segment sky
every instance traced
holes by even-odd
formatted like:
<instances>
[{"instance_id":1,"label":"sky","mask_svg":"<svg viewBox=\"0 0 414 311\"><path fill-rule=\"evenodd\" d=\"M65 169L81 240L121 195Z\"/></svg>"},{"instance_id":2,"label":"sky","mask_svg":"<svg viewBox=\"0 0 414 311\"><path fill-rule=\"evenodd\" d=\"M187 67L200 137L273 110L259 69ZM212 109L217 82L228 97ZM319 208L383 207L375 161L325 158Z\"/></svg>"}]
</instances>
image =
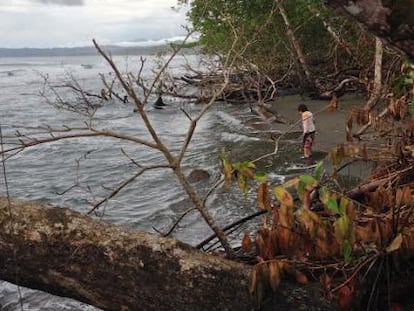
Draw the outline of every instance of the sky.
<instances>
[{"instance_id":1,"label":"sky","mask_svg":"<svg viewBox=\"0 0 414 311\"><path fill-rule=\"evenodd\" d=\"M108 44L131 45L131 42L138 41L164 42L171 38L181 38L187 33L183 26L187 24L186 17L186 7L179 10L171 9L177 5L177 0L0 0L0 48L16 48L31 47L40 48L90 46L94 37L101 44Z\"/></svg>"}]
</instances>

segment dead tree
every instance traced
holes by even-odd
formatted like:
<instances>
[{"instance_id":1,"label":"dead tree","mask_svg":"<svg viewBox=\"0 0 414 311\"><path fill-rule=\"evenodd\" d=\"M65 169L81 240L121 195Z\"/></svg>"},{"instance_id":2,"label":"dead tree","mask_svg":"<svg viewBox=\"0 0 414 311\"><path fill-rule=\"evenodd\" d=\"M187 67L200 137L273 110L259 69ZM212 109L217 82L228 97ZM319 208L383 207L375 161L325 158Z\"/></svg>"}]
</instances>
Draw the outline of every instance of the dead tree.
<instances>
[{"instance_id":1,"label":"dead tree","mask_svg":"<svg viewBox=\"0 0 414 311\"><path fill-rule=\"evenodd\" d=\"M182 311L205 310L253 310L254 306L249 294L250 266L225 259L220 256L206 253L174 239L162 238L157 235L120 228L68 209L0 198L0 279L31 288L46 291L53 294L72 298L95 306L105 310L142 310L149 311L178 310ZM290 283L286 283L264 306L263 310L274 310L275 306L283 310L333 310L331 306L318 293L318 284L304 286L300 288Z\"/></svg>"},{"instance_id":2,"label":"dead tree","mask_svg":"<svg viewBox=\"0 0 414 311\"><path fill-rule=\"evenodd\" d=\"M70 297L107 310L251 310L251 305L248 290L249 267L217 256L208 255L176 240L164 238L152 234L122 229L65 208L47 207L38 204L15 201L8 202L7 198L1 198L0 206L0 279L24 286L49 292L56 295Z\"/></svg>"}]
</instances>

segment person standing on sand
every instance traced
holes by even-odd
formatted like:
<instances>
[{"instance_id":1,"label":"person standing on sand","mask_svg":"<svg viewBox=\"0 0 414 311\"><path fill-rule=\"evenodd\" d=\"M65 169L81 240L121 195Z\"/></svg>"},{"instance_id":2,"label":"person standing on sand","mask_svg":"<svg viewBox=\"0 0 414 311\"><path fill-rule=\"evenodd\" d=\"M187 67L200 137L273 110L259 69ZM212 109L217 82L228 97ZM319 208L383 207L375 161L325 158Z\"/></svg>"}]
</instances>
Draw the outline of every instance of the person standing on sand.
<instances>
[{"instance_id":1,"label":"person standing on sand","mask_svg":"<svg viewBox=\"0 0 414 311\"><path fill-rule=\"evenodd\" d=\"M300 104L297 108L302 120L303 136L302 142L303 158L305 159L305 163L308 165L312 164L312 147L314 142L315 136L315 126L312 112L310 112L305 104Z\"/></svg>"}]
</instances>

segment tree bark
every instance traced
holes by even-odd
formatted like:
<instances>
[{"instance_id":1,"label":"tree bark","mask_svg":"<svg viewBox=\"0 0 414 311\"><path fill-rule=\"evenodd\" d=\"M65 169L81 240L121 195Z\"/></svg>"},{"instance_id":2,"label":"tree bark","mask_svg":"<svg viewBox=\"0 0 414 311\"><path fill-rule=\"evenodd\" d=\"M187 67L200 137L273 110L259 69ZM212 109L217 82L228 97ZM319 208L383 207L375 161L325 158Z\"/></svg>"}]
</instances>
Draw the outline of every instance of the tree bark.
<instances>
[{"instance_id":1,"label":"tree bark","mask_svg":"<svg viewBox=\"0 0 414 311\"><path fill-rule=\"evenodd\" d=\"M278 10L284 21L286 28L286 32L291 45L295 52L297 60L305 76L307 85L308 86L312 85L311 77L311 73L307 64L306 59L299 42L296 37L292 26L290 22L286 11L283 6L280 0L275 0Z\"/></svg>"},{"instance_id":2,"label":"tree bark","mask_svg":"<svg viewBox=\"0 0 414 311\"><path fill-rule=\"evenodd\" d=\"M252 310L252 305L248 290L249 266L204 253L188 245L173 239L162 238L152 234L122 229L65 208L47 207L33 203L23 203L12 199L10 209L7 200L0 197L0 279L31 288L46 291L53 294L72 298L108 310Z\"/></svg>"},{"instance_id":3,"label":"tree bark","mask_svg":"<svg viewBox=\"0 0 414 311\"><path fill-rule=\"evenodd\" d=\"M381 96L382 86L382 67L383 51L383 47L382 43L379 38L376 38L375 60L374 77L374 85L373 90L368 101L366 105L366 108L369 112L376 105L379 100Z\"/></svg>"},{"instance_id":4,"label":"tree bark","mask_svg":"<svg viewBox=\"0 0 414 311\"><path fill-rule=\"evenodd\" d=\"M250 274L251 266L228 260L217 255L207 254L179 241L147 233L123 229L92 218L66 208L51 207L36 203L23 202L0 197L0 279L16 284L85 302L105 310L161 311L165 310L188 311L217 311L234 310L240 311L257 309L249 293ZM259 306L261 311L286 310L328 311L336 309L335 304L324 299L319 282L302 285L286 280L275 293L268 293L268 299Z\"/></svg>"},{"instance_id":5,"label":"tree bark","mask_svg":"<svg viewBox=\"0 0 414 311\"><path fill-rule=\"evenodd\" d=\"M323 2L329 6L340 10L345 15L357 20L365 29L404 54L414 61L414 1L410 0L391 1L371 0L357 0L353 1L343 0L327 0Z\"/></svg>"}]
</instances>

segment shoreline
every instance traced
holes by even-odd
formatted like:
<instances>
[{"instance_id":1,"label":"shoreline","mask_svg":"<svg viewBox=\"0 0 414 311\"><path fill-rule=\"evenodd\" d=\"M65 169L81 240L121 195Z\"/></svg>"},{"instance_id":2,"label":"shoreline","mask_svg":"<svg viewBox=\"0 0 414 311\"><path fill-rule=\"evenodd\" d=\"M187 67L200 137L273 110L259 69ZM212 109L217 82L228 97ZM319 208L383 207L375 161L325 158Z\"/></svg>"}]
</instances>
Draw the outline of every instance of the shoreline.
<instances>
[{"instance_id":1,"label":"shoreline","mask_svg":"<svg viewBox=\"0 0 414 311\"><path fill-rule=\"evenodd\" d=\"M316 128L316 136L314 148L314 152L328 152L337 145L346 142L346 135L345 128L347 118L352 107L364 105L366 100L359 94L350 94L342 97L338 98L338 109L331 112L322 109L329 104L329 100L314 100L295 95L284 96L277 99L269 104L269 110L285 118L289 124L273 124L272 130L284 132L290 128L294 122L298 122L298 124L288 132L301 132L302 130L297 110L297 106L301 103L305 103L313 114Z\"/></svg>"}]
</instances>

